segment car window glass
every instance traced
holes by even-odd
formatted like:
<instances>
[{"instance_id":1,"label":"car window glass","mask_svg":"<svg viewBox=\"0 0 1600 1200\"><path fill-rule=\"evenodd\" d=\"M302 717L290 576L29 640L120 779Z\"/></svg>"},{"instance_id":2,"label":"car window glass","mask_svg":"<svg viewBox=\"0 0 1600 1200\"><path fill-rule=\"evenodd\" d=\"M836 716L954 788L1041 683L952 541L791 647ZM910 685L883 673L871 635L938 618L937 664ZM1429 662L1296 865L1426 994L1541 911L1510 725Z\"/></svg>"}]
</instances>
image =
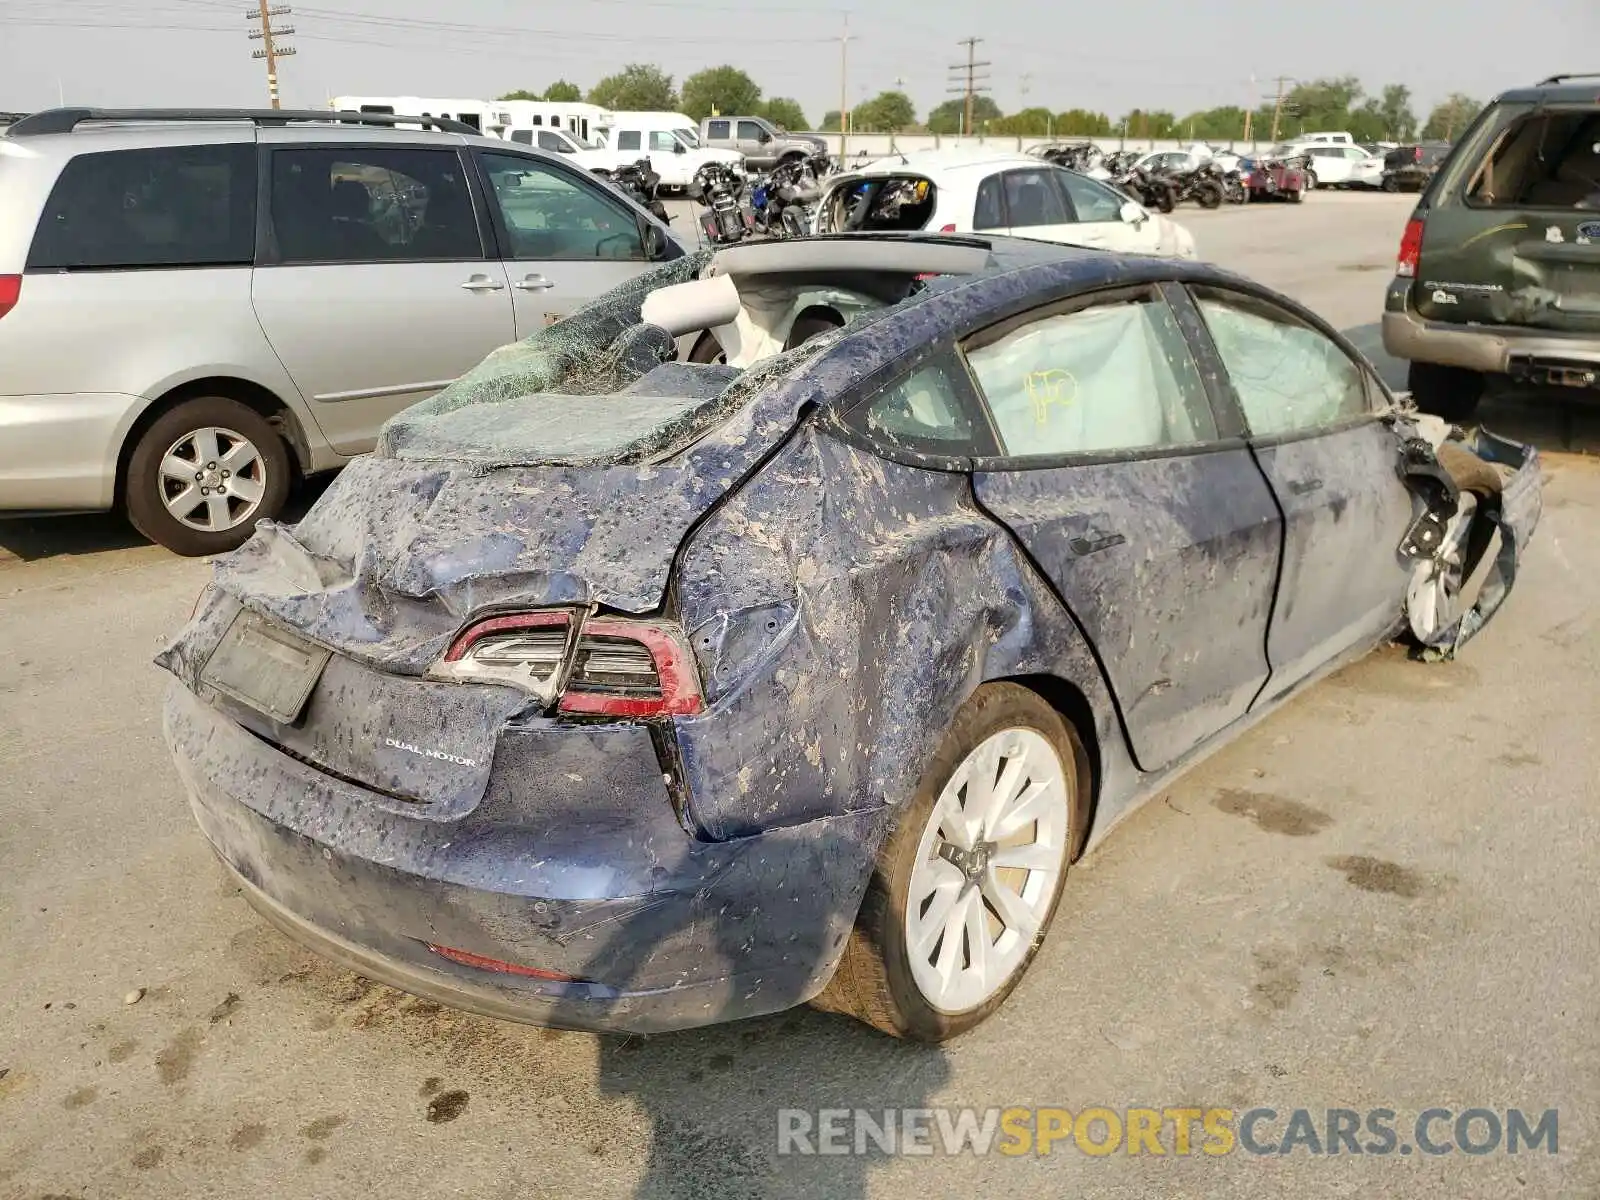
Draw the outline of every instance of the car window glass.
<instances>
[{"instance_id":1,"label":"car window glass","mask_svg":"<svg viewBox=\"0 0 1600 1200\"><path fill-rule=\"evenodd\" d=\"M708 127L708 137L717 140L727 140L730 136L730 121L711 121Z\"/></svg>"},{"instance_id":2,"label":"car window glass","mask_svg":"<svg viewBox=\"0 0 1600 1200\"><path fill-rule=\"evenodd\" d=\"M738 121L738 140L744 140L755 141L760 139L762 129L755 121Z\"/></svg>"},{"instance_id":3,"label":"car window glass","mask_svg":"<svg viewBox=\"0 0 1600 1200\"><path fill-rule=\"evenodd\" d=\"M1372 411L1364 371L1330 338L1277 307L1256 299L1207 289L1196 289L1196 299L1234 388L1251 434L1267 436L1312 430Z\"/></svg>"},{"instance_id":4,"label":"car window glass","mask_svg":"<svg viewBox=\"0 0 1600 1200\"><path fill-rule=\"evenodd\" d=\"M620 151L637 151L642 149L642 135L640 131L623 131L618 133L616 148Z\"/></svg>"},{"instance_id":5,"label":"car window glass","mask_svg":"<svg viewBox=\"0 0 1600 1200\"><path fill-rule=\"evenodd\" d=\"M29 268L56 269L250 264L254 253L256 181L255 150L251 143L130 150L76 155L64 167L43 210L27 262Z\"/></svg>"},{"instance_id":6,"label":"car window glass","mask_svg":"<svg viewBox=\"0 0 1600 1200\"><path fill-rule=\"evenodd\" d=\"M932 363L890 385L851 416L851 424L882 441L905 448L930 453L961 455L969 452L973 438L972 423L958 392L941 365Z\"/></svg>"},{"instance_id":7,"label":"car window glass","mask_svg":"<svg viewBox=\"0 0 1600 1200\"><path fill-rule=\"evenodd\" d=\"M378 262L482 259L483 251L463 170L455 151L353 147L276 150L271 157L271 216L279 257L283 263L342 262Z\"/></svg>"},{"instance_id":8,"label":"car window glass","mask_svg":"<svg viewBox=\"0 0 1600 1200\"><path fill-rule=\"evenodd\" d=\"M1052 168L1045 167L1007 172L1003 177L1009 225L1012 229L1066 224L1070 221L1061 196L1051 181Z\"/></svg>"},{"instance_id":9,"label":"car window glass","mask_svg":"<svg viewBox=\"0 0 1600 1200\"><path fill-rule=\"evenodd\" d=\"M541 149L557 152L569 152L569 148L564 140L557 134L553 132L541 130L538 134L538 144Z\"/></svg>"},{"instance_id":10,"label":"car window glass","mask_svg":"<svg viewBox=\"0 0 1600 1200\"><path fill-rule=\"evenodd\" d=\"M997 174L985 178L979 185L973 221L974 230L1003 229L1006 225L1001 196L1001 176Z\"/></svg>"},{"instance_id":11,"label":"car window glass","mask_svg":"<svg viewBox=\"0 0 1600 1200\"><path fill-rule=\"evenodd\" d=\"M1201 378L1171 309L1162 298L1142 297L1040 318L968 353L1007 455L1024 456L1101 452L1186 444L1216 439L1217 432Z\"/></svg>"},{"instance_id":12,"label":"car window glass","mask_svg":"<svg viewBox=\"0 0 1600 1200\"><path fill-rule=\"evenodd\" d=\"M494 201L499 207L510 242L508 258L531 260L581 260L604 259L642 261L645 257L637 220L622 204L605 194L602 184L588 182L524 157L490 152L481 156L492 183Z\"/></svg>"},{"instance_id":13,"label":"car window glass","mask_svg":"<svg viewBox=\"0 0 1600 1200\"><path fill-rule=\"evenodd\" d=\"M1128 200L1091 179L1067 170L1057 170L1056 178L1064 188L1080 222L1106 222L1119 221L1122 207Z\"/></svg>"},{"instance_id":14,"label":"car window glass","mask_svg":"<svg viewBox=\"0 0 1600 1200\"><path fill-rule=\"evenodd\" d=\"M670 153L675 151L678 143L670 131L651 131L649 139L649 147L651 151L666 152Z\"/></svg>"}]
</instances>

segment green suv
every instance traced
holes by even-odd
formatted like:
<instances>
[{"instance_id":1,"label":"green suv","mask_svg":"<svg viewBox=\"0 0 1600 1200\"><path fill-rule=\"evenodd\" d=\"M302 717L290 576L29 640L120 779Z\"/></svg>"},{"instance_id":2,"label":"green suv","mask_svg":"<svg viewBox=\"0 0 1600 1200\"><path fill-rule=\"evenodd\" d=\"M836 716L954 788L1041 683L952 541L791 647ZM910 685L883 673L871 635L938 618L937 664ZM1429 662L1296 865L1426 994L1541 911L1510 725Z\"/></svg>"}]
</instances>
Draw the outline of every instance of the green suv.
<instances>
[{"instance_id":1,"label":"green suv","mask_svg":"<svg viewBox=\"0 0 1600 1200\"><path fill-rule=\"evenodd\" d=\"M1382 329L1387 353L1410 361L1409 386L1420 409L1455 421L1470 417L1490 380L1563 387L1600 400L1600 75L1557 75L1534 87L1507 92L1493 101L1467 130L1422 195L1403 234L1395 278L1388 289Z\"/></svg>"}]
</instances>

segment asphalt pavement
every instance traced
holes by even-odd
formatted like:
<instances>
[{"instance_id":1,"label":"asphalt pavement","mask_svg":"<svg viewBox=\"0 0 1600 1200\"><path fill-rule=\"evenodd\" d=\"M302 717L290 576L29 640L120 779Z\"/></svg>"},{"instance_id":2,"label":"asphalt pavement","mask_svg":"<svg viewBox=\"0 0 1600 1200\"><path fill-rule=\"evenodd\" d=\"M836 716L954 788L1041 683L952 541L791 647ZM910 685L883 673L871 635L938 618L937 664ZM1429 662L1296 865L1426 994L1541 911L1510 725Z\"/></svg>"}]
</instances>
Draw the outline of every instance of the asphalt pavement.
<instances>
[{"instance_id":1,"label":"asphalt pavement","mask_svg":"<svg viewBox=\"0 0 1600 1200\"><path fill-rule=\"evenodd\" d=\"M0 1197L625 1197L1264 1196L1589 1197L1600 1195L1600 899L1600 740L1595 679L1600 663L1600 472L1598 422L1510 405L1493 414L1502 430L1548 446L1546 515L1512 599L1457 662L1425 666L1385 650L1316 686L1135 812L1072 876L1048 940L1022 988L988 1024L941 1049L898 1044L846 1019L807 1011L648 1040L551 1032L458 1015L327 966L266 927L224 881L190 818L159 736L157 643L186 617L209 568L142 544L112 517L0 524L0 964ZM780 1110L953 1110L960 1107L1086 1109L1268 1109L1251 1142L1276 1148L1302 1108L1327 1142L1327 1110L1393 1110L1400 1135L1392 1152L1313 1153L1302 1136L1287 1154L1175 1152L1095 1154L1069 1136L1045 1154L856 1154L777 1155ZM1409 199L1319 192L1303 204L1181 214L1208 257L1285 289L1370 345ZM1433 1154L1414 1144L1415 1116L1431 1108L1558 1115L1558 1145Z\"/></svg>"}]
</instances>

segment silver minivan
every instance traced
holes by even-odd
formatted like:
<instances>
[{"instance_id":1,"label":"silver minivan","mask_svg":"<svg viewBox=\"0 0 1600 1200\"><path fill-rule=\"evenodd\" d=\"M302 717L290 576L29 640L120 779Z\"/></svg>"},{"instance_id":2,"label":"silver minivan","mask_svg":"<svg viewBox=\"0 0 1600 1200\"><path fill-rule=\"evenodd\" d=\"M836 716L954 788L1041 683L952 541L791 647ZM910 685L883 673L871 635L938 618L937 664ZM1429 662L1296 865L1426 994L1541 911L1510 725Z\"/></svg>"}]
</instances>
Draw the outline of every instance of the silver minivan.
<instances>
[{"instance_id":1,"label":"silver minivan","mask_svg":"<svg viewBox=\"0 0 1600 1200\"><path fill-rule=\"evenodd\" d=\"M371 448L384 419L443 387L494 349L558 320L651 264L685 252L669 231L604 180L546 155L434 119L290 111L57 109L22 118L0 134L0 513L123 509L141 533L183 555L211 554L242 544L258 520L280 512L296 476L337 467Z\"/></svg>"}]
</instances>

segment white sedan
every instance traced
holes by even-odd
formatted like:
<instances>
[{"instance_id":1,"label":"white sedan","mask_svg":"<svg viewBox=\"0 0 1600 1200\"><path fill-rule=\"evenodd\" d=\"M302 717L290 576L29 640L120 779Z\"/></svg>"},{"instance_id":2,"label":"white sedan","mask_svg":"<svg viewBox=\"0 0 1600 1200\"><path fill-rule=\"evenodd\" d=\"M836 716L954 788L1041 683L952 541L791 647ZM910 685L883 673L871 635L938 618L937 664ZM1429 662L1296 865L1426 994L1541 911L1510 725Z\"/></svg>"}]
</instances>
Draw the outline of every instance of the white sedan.
<instances>
[{"instance_id":1,"label":"white sedan","mask_svg":"<svg viewBox=\"0 0 1600 1200\"><path fill-rule=\"evenodd\" d=\"M1105 184L1026 155L940 150L892 156L829 180L817 206L816 234L872 230L1010 234L1059 243L1156 256L1195 259L1195 240L1186 227L1150 211Z\"/></svg>"}]
</instances>

